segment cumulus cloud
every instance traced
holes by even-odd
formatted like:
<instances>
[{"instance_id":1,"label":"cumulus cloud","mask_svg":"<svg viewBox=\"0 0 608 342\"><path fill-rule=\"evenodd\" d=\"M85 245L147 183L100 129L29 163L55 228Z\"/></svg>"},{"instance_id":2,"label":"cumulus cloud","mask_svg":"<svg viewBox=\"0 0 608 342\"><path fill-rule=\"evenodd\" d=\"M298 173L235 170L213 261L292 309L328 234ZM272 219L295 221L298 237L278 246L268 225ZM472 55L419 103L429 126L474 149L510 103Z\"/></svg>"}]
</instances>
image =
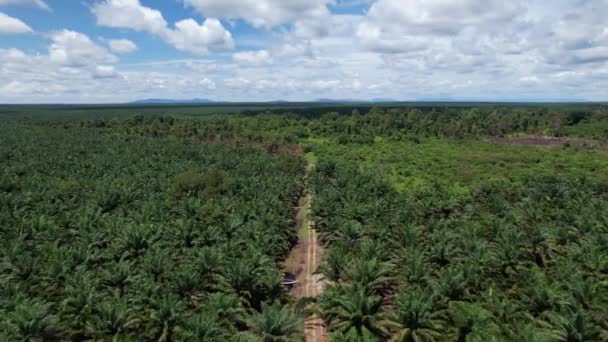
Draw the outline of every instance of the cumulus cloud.
<instances>
[{"instance_id":1,"label":"cumulus cloud","mask_svg":"<svg viewBox=\"0 0 608 342\"><path fill-rule=\"evenodd\" d=\"M118 28L126 28L149 33L156 36L179 50L201 55L206 54L209 47L220 48L232 48L234 44L231 33L225 29L219 20L212 18L207 18L201 25L192 19L187 19L176 22L174 29L170 28L160 11L144 6L137 0L105 0L92 6L92 12L97 17L97 25Z\"/></svg>"},{"instance_id":2,"label":"cumulus cloud","mask_svg":"<svg viewBox=\"0 0 608 342\"><path fill-rule=\"evenodd\" d=\"M552 31L547 34L548 39L543 42L543 46L548 50L547 57L550 62L568 64L593 63L608 61L608 28L605 24L605 14L608 13L608 1L602 0L582 0L575 6L555 20L552 26Z\"/></svg>"},{"instance_id":3,"label":"cumulus cloud","mask_svg":"<svg viewBox=\"0 0 608 342\"><path fill-rule=\"evenodd\" d=\"M19 19L12 17L0 12L0 34L8 34L29 33L33 31L29 26Z\"/></svg>"},{"instance_id":4,"label":"cumulus cloud","mask_svg":"<svg viewBox=\"0 0 608 342\"><path fill-rule=\"evenodd\" d=\"M100 66L96 66L95 71L93 75L96 78L113 78L118 76L117 72L115 71L115 67L110 65L98 65Z\"/></svg>"},{"instance_id":5,"label":"cumulus cloud","mask_svg":"<svg viewBox=\"0 0 608 342\"><path fill-rule=\"evenodd\" d=\"M324 91L334 88L338 87L342 81L338 80L318 80L316 81L311 82L311 87L314 89Z\"/></svg>"},{"instance_id":6,"label":"cumulus cloud","mask_svg":"<svg viewBox=\"0 0 608 342\"><path fill-rule=\"evenodd\" d=\"M133 48L128 44L113 44L108 39L98 44L82 34L60 31L49 35L49 54L29 54L17 49L0 49L0 102L42 102L52 100L66 102L114 102L153 97L195 98L202 96L218 100L301 100L321 98L369 99L376 97L410 100L444 97L456 99L559 99L568 98L605 100L605 90L608 86L608 29L604 18L608 10L608 0L516 0L508 2L493 0L335 0L291 0L181 0L191 9L196 9L206 20L186 19L169 23L160 11L144 6L137 0L94 0L91 8L100 26L130 29L152 35L168 45L197 55L210 54L208 58L170 60L130 59L129 64L122 66L114 54L126 53ZM231 53L216 53L213 49L233 47L233 37L217 18L230 20L238 33L237 39L248 48ZM254 26L245 30L242 20Z\"/></svg>"},{"instance_id":7,"label":"cumulus cloud","mask_svg":"<svg viewBox=\"0 0 608 342\"><path fill-rule=\"evenodd\" d=\"M60 93L66 91L67 87L55 84L49 84L42 82L35 81L29 82L16 81L12 81L4 85L0 86L0 92L7 95L18 96L25 94L29 96L47 96Z\"/></svg>"},{"instance_id":8,"label":"cumulus cloud","mask_svg":"<svg viewBox=\"0 0 608 342\"><path fill-rule=\"evenodd\" d=\"M225 29L219 20L212 18L207 18L202 24L198 24L194 19L187 19L177 22L174 30L168 30L165 34L165 40L179 50L201 55L207 54L209 47L227 49L231 49L235 46L230 32Z\"/></svg>"},{"instance_id":9,"label":"cumulus cloud","mask_svg":"<svg viewBox=\"0 0 608 342\"><path fill-rule=\"evenodd\" d=\"M208 78L203 78L205 79L200 80L198 84L202 87L209 90L213 90L216 89L216 83L212 80Z\"/></svg>"},{"instance_id":10,"label":"cumulus cloud","mask_svg":"<svg viewBox=\"0 0 608 342\"><path fill-rule=\"evenodd\" d=\"M253 66L259 66L268 65L273 62L272 58L270 54L267 50L262 50L258 51L246 51L240 52L233 54L233 60L237 63L242 65Z\"/></svg>"},{"instance_id":11,"label":"cumulus cloud","mask_svg":"<svg viewBox=\"0 0 608 342\"><path fill-rule=\"evenodd\" d=\"M82 99L82 96L73 97L83 89L94 88L87 96L98 93L103 93L108 97L112 90L102 87L94 80L117 78L118 74L112 64L118 60L104 48L94 43L84 34L73 31L65 30L52 33L47 37L51 40L48 50L48 54L28 54L18 49L0 49L0 101L11 102L54 102L62 96L75 98L71 102L76 102Z\"/></svg>"},{"instance_id":12,"label":"cumulus cloud","mask_svg":"<svg viewBox=\"0 0 608 342\"><path fill-rule=\"evenodd\" d=\"M194 8L200 12L203 16L209 16L227 18L242 18L257 27L271 27L297 19L309 17L319 17L326 16L329 12L327 5L333 3L333 0L254 0L183 0L185 4Z\"/></svg>"},{"instance_id":13,"label":"cumulus cloud","mask_svg":"<svg viewBox=\"0 0 608 342\"><path fill-rule=\"evenodd\" d=\"M437 0L411 0L405 5L401 0L378 0L370 8L366 16L366 20L360 24L357 30L357 35L363 45L369 49L375 51L394 53L423 49L431 38L437 39L454 37L464 32L484 35L493 32L499 32L525 12L525 3L520 0L511 1L493 0L465 0L459 1Z\"/></svg>"},{"instance_id":14,"label":"cumulus cloud","mask_svg":"<svg viewBox=\"0 0 608 342\"><path fill-rule=\"evenodd\" d=\"M93 5L92 10L97 19L97 24L101 26L120 28L128 28L139 31L142 31L161 36L165 33L168 25L160 11L140 5L139 0L107 0Z\"/></svg>"},{"instance_id":15,"label":"cumulus cloud","mask_svg":"<svg viewBox=\"0 0 608 342\"><path fill-rule=\"evenodd\" d=\"M34 5L46 10L50 10L50 8L44 1L40 0L0 0L0 5Z\"/></svg>"},{"instance_id":16,"label":"cumulus cloud","mask_svg":"<svg viewBox=\"0 0 608 342\"><path fill-rule=\"evenodd\" d=\"M118 59L104 48L96 44L87 36L78 32L67 30L63 30L53 33L51 36L52 43L49 48L49 57L50 61L61 65L77 67L90 65L98 63L115 63Z\"/></svg>"},{"instance_id":17,"label":"cumulus cloud","mask_svg":"<svg viewBox=\"0 0 608 342\"><path fill-rule=\"evenodd\" d=\"M499 28L497 24L507 22L524 12L524 6L521 0L510 1L496 0L463 0L459 1L441 0L409 0L406 6L401 0L378 0L371 7L367 15L371 22L377 25L385 32L406 32L417 35L425 34L436 35L454 35L471 26L480 27L489 27L488 23L497 29Z\"/></svg>"},{"instance_id":18,"label":"cumulus cloud","mask_svg":"<svg viewBox=\"0 0 608 342\"><path fill-rule=\"evenodd\" d=\"M108 45L111 51L115 53L122 54L132 53L138 49L136 44L133 42L129 40L125 39L119 39L115 40L108 40Z\"/></svg>"}]
</instances>

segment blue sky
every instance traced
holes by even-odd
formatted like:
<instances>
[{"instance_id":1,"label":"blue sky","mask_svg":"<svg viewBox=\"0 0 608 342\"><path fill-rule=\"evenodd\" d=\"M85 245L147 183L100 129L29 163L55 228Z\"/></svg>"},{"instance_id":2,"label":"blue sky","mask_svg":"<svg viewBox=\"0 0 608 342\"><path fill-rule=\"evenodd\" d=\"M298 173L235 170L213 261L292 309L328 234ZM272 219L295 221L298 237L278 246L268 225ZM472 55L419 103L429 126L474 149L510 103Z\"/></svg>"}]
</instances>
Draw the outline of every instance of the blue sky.
<instances>
[{"instance_id":1,"label":"blue sky","mask_svg":"<svg viewBox=\"0 0 608 342\"><path fill-rule=\"evenodd\" d=\"M357 99L390 98L402 100L445 98L460 100L560 100L568 99L605 100L608 84L608 0L458 0L83 0L0 0L0 103L114 103L146 98L206 98L229 101L312 100L319 98L340 98Z\"/></svg>"}]
</instances>

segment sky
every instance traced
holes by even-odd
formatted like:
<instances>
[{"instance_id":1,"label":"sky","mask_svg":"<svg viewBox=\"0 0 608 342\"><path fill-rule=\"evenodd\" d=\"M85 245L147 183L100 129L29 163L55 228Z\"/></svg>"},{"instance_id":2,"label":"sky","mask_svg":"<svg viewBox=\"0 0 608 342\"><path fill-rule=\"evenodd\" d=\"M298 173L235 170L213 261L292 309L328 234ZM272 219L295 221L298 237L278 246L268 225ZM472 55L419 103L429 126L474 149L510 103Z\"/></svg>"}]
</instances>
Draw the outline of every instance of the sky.
<instances>
[{"instance_id":1,"label":"sky","mask_svg":"<svg viewBox=\"0 0 608 342\"><path fill-rule=\"evenodd\" d=\"M363 100L378 99L404 100L555 101L572 100L607 101L608 95L608 0L223 0L0 0L0 103L120 103L149 98L191 99L202 98L220 101L307 101L322 98Z\"/></svg>"}]
</instances>

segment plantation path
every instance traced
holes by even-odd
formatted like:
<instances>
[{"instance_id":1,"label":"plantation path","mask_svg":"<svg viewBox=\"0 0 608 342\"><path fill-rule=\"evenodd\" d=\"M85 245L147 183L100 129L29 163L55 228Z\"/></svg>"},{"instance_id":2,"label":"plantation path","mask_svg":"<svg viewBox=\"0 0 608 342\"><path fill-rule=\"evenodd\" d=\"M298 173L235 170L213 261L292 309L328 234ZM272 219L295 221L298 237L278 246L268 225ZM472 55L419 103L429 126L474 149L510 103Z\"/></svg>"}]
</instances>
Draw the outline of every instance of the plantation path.
<instances>
[{"instance_id":1,"label":"plantation path","mask_svg":"<svg viewBox=\"0 0 608 342\"><path fill-rule=\"evenodd\" d=\"M308 291L307 297L317 297L322 294L324 285L321 275L315 273L320 263L322 250L319 243L318 243L316 230L314 229L314 225L310 225L310 234L311 244L310 242L311 251L309 254L311 260L308 264L309 268L307 289ZM306 341L316 342L318 341L326 341L326 329L325 322L314 315L305 320L305 329Z\"/></svg>"},{"instance_id":2,"label":"plantation path","mask_svg":"<svg viewBox=\"0 0 608 342\"><path fill-rule=\"evenodd\" d=\"M315 273L321 262L323 254L323 249L321 244L318 239L318 235L315 229L315 225L311 213L311 208L313 197L309 191L305 191L297 211L297 226L299 230L299 240L296 246L293 248L284 264L285 271L295 275L297 282L291 291L292 296L297 300L304 298L316 298L322 294L324 287L322 276ZM313 315L305 320L305 340L308 342L326 342L326 334L325 323L319 318ZM314 166L310 163L306 169L309 170ZM305 178L309 175L306 171Z\"/></svg>"}]
</instances>

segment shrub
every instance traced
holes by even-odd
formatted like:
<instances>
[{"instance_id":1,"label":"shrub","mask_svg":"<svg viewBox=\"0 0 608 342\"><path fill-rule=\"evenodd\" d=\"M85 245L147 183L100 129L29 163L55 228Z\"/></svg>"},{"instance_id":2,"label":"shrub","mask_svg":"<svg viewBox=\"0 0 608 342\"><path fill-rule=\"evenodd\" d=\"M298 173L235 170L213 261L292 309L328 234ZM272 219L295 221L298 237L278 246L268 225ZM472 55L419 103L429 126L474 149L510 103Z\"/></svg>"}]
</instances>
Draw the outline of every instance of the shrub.
<instances>
[{"instance_id":1,"label":"shrub","mask_svg":"<svg viewBox=\"0 0 608 342\"><path fill-rule=\"evenodd\" d=\"M222 171L218 170L213 170L203 176L204 192L206 195L213 196L218 195L224 192L226 183L226 179L225 175Z\"/></svg>"},{"instance_id":2,"label":"shrub","mask_svg":"<svg viewBox=\"0 0 608 342\"><path fill-rule=\"evenodd\" d=\"M81 185L77 180L73 179L64 179L57 182L57 188L62 195L73 195L77 193L81 190Z\"/></svg>"},{"instance_id":3,"label":"shrub","mask_svg":"<svg viewBox=\"0 0 608 342\"><path fill-rule=\"evenodd\" d=\"M185 194L190 195L198 193L204 189L204 180L203 176L199 174L192 170L188 170L177 175L174 181L178 191Z\"/></svg>"},{"instance_id":4,"label":"shrub","mask_svg":"<svg viewBox=\"0 0 608 342\"><path fill-rule=\"evenodd\" d=\"M209 196L215 196L221 193L225 190L225 177L224 173L218 170L213 170L204 175L199 174L193 170L189 170L179 174L175 178L175 185L180 193L188 195L195 195L201 192Z\"/></svg>"}]
</instances>

